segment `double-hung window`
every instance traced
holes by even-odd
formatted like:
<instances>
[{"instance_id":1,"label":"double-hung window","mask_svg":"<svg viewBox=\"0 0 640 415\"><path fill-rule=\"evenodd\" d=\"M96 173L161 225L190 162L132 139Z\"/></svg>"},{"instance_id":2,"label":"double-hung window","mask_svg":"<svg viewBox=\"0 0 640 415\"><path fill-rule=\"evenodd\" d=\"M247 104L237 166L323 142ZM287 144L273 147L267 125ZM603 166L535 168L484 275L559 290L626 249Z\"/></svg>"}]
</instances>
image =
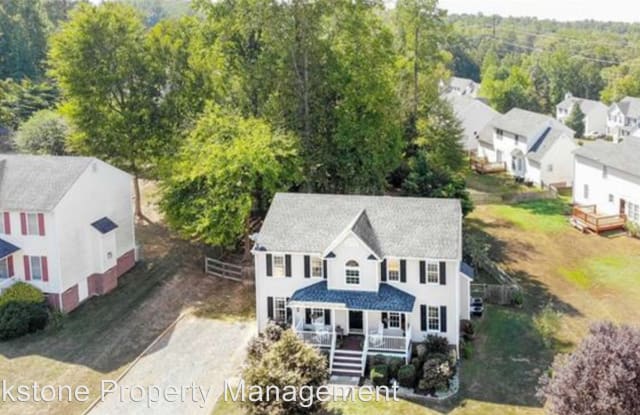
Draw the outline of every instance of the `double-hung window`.
<instances>
[{"instance_id":1,"label":"double-hung window","mask_svg":"<svg viewBox=\"0 0 640 415\"><path fill-rule=\"evenodd\" d=\"M285 275L285 260L284 255L273 255L273 277L284 277Z\"/></svg>"},{"instance_id":2,"label":"double-hung window","mask_svg":"<svg viewBox=\"0 0 640 415\"><path fill-rule=\"evenodd\" d=\"M43 270L42 257L38 256L31 256L29 257L30 265L30 269L31 279L36 280L42 280L43 278Z\"/></svg>"},{"instance_id":3,"label":"double-hung window","mask_svg":"<svg viewBox=\"0 0 640 415\"><path fill-rule=\"evenodd\" d=\"M399 281L400 279L400 261L397 259L388 259L387 270L387 276L389 281Z\"/></svg>"},{"instance_id":4,"label":"double-hung window","mask_svg":"<svg viewBox=\"0 0 640 415\"><path fill-rule=\"evenodd\" d=\"M401 324L401 320L400 313L392 312L388 314L388 327L391 328L400 328Z\"/></svg>"},{"instance_id":5,"label":"double-hung window","mask_svg":"<svg viewBox=\"0 0 640 415\"><path fill-rule=\"evenodd\" d=\"M628 208L628 213L629 219L636 222L640 222L640 205L633 203L629 203Z\"/></svg>"},{"instance_id":6,"label":"double-hung window","mask_svg":"<svg viewBox=\"0 0 640 415\"><path fill-rule=\"evenodd\" d=\"M40 230L38 220L38 214L34 213L27 213L26 216L27 231L27 235L38 235L40 234Z\"/></svg>"},{"instance_id":7,"label":"double-hung window","mask_svg":"<svg viewBox=\"0 0 640 415\"><path fill-rule=\"evenodd\" d=\"M9 272L8 259L6 258L2 258L4 259L0 259L0 279L4 279L9 278Z\"/></svg>"},{"instance_id":8,"label":"double-hung window","mask_svg":"<svg viewBox=\"0 0 640 415\"><path fill-rule=\"evenodd\" d=\"M324 309L314 308L311 311L311 323L314 325L324 325L325 323Z\"/></svg>"},{"instance_id":9,"label":"double-hung window","mask_svg":"<svg viewBox=\"0 0 640 415\"><path fill-rule=\"evenodd\" d=\"M273 312L274 320L278 322L286 322L286 298L282 297L274 297L274 308Z\"/></svg>"},{"instance_id":10,"label":"double-hung window","mask_svg":"<svg viewBox=\"0 0 640 415\"><path fill-rule=\"evenodd\" d=\"M323 263L321 258L319 257L312 257L311 260L311 277L316 278L322 278L323 276Z\"/></svg>"},{"instance_id":11,"label":"double-hung window","mask_svg":"<svg viewBox=\"0 0 640 415\"><path fill-rule=\"evenodd\" d=\"M440 317L439 308L437 307L429 306L428 309L428 331L439 331L440 329Z\"/></svg>"},{"instance_id":12,"label":"double-hung window","mask_svg":"<svg viewBox=\"0 0 640 415\"><path fill-rule=\"evenodd\" d=\"M439 263L437 262L427 262L427 282L430 283L439 283Z\"/></svg>"},{"instance_id":13,"label":"double-hung window","mask_svg":"<svg viewBox=\"0 0 640 415\"><path fill-rule=\"evenodd\" d=\"M348 260L345 265L345 280L346 284L351 285L358 285L360 282L360 271L358 262L354 260Z\"/></svg>"}]
</instances>

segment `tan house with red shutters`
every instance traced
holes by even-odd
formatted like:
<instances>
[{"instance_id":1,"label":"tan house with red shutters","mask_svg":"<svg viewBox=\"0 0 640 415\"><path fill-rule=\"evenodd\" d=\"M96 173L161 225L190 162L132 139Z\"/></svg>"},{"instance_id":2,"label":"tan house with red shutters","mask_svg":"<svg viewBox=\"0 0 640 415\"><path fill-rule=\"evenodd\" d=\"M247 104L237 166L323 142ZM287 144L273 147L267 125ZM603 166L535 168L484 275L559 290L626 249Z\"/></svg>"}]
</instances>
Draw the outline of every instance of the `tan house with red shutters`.
<instances>
[{"instance_id":1,"label":"tan house with red shutters","mask_svg":"<svg viewBox=\"0 0 640 415\"><path fill-rule=\"evenodd\" d=\"M118 278L135 265L136 251L130 175L95 158L21 155L0 155L0 291L18 281L28 282L43 291L54 308L67 312L74 309L87 298L109 292L117 286Z\"/></svg>"}]
</instances>

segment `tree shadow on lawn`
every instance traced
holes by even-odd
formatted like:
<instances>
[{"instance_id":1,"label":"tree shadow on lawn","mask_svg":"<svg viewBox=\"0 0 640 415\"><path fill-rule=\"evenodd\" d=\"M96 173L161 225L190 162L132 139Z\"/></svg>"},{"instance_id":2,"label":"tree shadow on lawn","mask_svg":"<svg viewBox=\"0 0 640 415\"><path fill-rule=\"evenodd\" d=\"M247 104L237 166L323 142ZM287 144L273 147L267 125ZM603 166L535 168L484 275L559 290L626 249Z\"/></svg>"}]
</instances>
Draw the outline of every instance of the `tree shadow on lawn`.
<instances>
[{"instance_id":1,"label":"tree shadow on lawn","mask_svg":"<svg viewBox=\"0 0 640 415\"><path fill-rule=\"evenodd\" d=\"M83 366L102 373L110 373L129 364L184 311L209 307L209 316L215 314L208 303L221 293L232 293L240 291L233 283L207 277L198 267L202 262L199 250L187 242L173 238L163 226L153 224L140 227L138 237L145 251L145 258L130 271L119 279L117 288L110 293L86 301L70 314L64 317L60 328L51 328L10 341L0 342L0 355L12 359L33 355L42 356L56 361ZM227 307L224 300L216 303L219 308ZM225 308L227 314L231 315L236 311ZM247 313L241 309L243 317Z\"/></svg>"},{"instance_id":2,"label":"tree shadow on lawn","mask_svg":"<svg viewBox=\"0 0 640 415\"><path fill-rule=\"evenodd\" d=\"M497 263L502 263L507 261L510 255L517 257L523 260L529 259L532 252L534 251L535 247L528 243L520 241L506 241L498 238L488 232L488 229L507 228L512 226L507 222L489 222L476 218L465 218L464 232L477 234L484 240L488 242L490 246L489 255L490 259Z\"/></svg>"}]
</instances>

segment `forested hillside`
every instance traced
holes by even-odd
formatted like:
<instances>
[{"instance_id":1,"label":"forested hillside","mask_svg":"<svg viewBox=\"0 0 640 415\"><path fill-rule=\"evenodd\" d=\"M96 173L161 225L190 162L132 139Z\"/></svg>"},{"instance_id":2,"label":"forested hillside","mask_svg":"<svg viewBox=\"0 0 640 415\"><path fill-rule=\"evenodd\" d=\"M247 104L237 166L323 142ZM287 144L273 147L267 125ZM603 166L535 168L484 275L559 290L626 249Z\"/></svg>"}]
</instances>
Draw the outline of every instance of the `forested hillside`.
<instances>
[{"instance_id":1,"label":"forested hillside","mask_svg":"<svg viewBox=\"0 0 640 415\"><path fill-rule=\"evenodd\" d=\"M453 15L447 18L454 28L454 41L451 49L454 54L453 70L459 76L482 80L482 92L498 110L505 111L514 106L545 112L552 112L555 104L561 100L565 92L571 92L576 96L603 101L609 103L627 95L640 96L640 24L589 21L579 22L560 22L530 18L505 18L497 16Z\"/></svg>"}]
</instances>

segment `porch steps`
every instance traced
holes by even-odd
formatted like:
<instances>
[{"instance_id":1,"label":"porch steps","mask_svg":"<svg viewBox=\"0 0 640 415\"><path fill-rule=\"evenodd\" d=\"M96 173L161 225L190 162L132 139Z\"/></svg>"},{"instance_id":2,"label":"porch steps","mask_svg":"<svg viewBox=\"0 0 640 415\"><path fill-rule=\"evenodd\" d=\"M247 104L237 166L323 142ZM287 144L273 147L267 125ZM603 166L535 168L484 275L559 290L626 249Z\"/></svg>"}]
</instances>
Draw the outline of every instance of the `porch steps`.
<instances>
[{"instance_id":1,"label":"porch steps","mask_svg":"<svg viewBox=\"0 0 640 415\"><path fill-rule=\"evenodd\" d=\"M362 350L351 350L337 349L334 353L332 372L332 375L336 376L355 377L360 377L362 374Z\"/></svg>"}]
</instances>

